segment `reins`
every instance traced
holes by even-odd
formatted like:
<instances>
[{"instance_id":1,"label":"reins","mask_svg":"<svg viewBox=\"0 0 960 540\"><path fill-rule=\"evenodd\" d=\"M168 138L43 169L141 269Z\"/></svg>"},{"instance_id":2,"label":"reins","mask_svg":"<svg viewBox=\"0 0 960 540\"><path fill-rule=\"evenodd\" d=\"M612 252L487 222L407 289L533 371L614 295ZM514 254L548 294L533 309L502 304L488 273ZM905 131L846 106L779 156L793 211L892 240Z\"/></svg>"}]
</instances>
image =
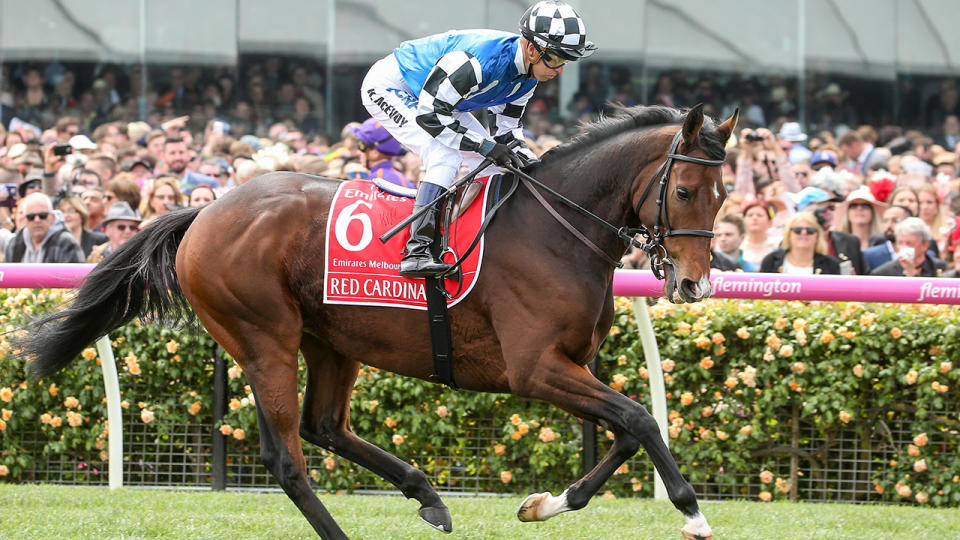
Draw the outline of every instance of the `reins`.
<instances>
[{"instance_id":1,"label":"reins","mask_svg":"<svg viewBox=\"0 0 960 540\"><path fill-rule=\"evenodd\" d=\"M568 206L612 232L622 239L626 245L631 245L646 252L651 260L651 268L658 279L663 279L663 264L673 264L665 247L662 243L665 238L676 236L695 236L713 238L713 232L709 230L695 229L673 229L670 225L667 211L666 198L670 175L674 160L714 167L723 165L723 160L713 160L698 158L677 153L682 135L682 127L674 136L667 156L647 184L635 208L635 212L639 216L642 205L651 192L658 176L660 180L657 201L657 216L652 232L642 224L638 228L617 227L522 171L511 166L505 167L516 175L524 185L557 221L592 250L613 266L618 268L622 267L622 262L613 259L566 220L545 200L536 188L542 189ZM645 242L640 242L634 237L639 234L644 237Z\"/></svg>"}]
</instances>

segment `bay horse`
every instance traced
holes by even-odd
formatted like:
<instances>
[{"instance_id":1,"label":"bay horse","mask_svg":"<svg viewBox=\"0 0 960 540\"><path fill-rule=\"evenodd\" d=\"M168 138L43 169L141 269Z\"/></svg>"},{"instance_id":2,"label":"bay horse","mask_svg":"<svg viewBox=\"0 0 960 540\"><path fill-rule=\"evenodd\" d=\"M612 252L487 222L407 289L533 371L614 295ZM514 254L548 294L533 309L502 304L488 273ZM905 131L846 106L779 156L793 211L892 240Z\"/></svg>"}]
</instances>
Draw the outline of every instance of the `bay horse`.
<instances>
[{"instance_id":1,"label":"bay horse","mask_svg":"<svg viewBox=\"0 0 960 540\"><path fill-rule=\"evenodd\" d=\"M355 435L350 426L349 398L361 364L430 381L433 368L426 316L417 310L323 304L324 241L331 201L340 181L286 172L265 175L238 187L207 207L177 210L157 218L90 273L69 306L32 323L18 345L33 377L47 377L69 364L88 343L137 317L167 324L198 320L242 368L256 397L262 460L317 533L325 539L347 538L310 487L300 437L374 471L420 503L420 517L440 531L451 532L451 514L423 472ZM595 468L556 497L549 492L530 495L517 512L522 521L545 520L562 512L583 508L613 472L643 445L663 479L672 502L687 520L682 532L686 538L712 538L712 530L699 509L694 490L682 475L646 408L599 381L588 369L613 321L613 265L626 251L624 239L566 206L551 205L603 253L603 257L562 227L527 190L519 190L487 228L483 270L472 293L450 311L457 383L464 389L512 394L547 401L581 418L606 425L616 436L608 453ZM599 217L632 230L656 231L652 257L665 275L664 295L676 302L694 302L709 296L710 231L726 194L718 167L738 114L717 125L697 106L689 111L660 107L629 107L588 127L579 137L548 152L528 173ZM302 412L298 411L298 350L306 360L307 376ZM673 224L693 228L672 230L667 215Z\"/></svg>"}]
</instances>

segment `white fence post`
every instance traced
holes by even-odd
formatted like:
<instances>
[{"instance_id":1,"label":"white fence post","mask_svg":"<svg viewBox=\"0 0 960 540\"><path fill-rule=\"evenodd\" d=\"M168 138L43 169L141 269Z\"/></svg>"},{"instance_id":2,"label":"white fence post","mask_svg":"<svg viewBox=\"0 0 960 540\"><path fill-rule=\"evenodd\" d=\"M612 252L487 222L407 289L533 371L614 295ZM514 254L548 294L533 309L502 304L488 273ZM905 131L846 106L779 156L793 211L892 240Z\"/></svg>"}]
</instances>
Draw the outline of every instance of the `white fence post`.
<instances>
[{"instance_id":1,"label":"white fence post","mask_svg":"<svg viewBox=\"0 0 960 540\"><path fill-rule=\"evenodd\" d=\"M100 357L108 409L107 414L109 429L108 440L109 468L109 489L121 488L123 484L123 439L121 399L116 364L108 335L97 339L96 347Z\"/></svg>"},{"instance_id":2,"label":"white fence post","mask_svg":"<svg viewBox=\"0 0 960 540\"><path fill-rule=\"evenodd\" d=\"M659 427L661 436L665 443L669 447L666 398L664 381L658 347L656 339L647 309L646 298L639 297L634 299L633 308L647 365L652 405L652 413ZM668 494L658 471L655 471L655 500L668 500Z\"/></svg>"}]
</instances>

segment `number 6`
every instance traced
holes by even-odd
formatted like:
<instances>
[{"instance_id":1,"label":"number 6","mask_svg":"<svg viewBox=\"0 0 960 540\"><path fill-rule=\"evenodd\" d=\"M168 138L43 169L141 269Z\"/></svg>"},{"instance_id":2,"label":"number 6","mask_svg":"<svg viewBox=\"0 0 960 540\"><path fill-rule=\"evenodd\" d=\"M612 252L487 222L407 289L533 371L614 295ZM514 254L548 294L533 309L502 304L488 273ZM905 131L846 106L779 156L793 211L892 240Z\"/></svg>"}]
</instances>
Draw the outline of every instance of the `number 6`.
<instances>
[{"instance_id":1,"label":"number 6","mask_svg":"<svg viewBox=\"0 0 960 540\"><path fill-rule=\"evenodd\" d=\"M344 209L338 216L335 225L335 235L338 242L344 249L355 252L361 251L367 247L373 238L372 225L369 215L365 213L361 212L354 214L360 204L365 205L368 209L372 209L373 205L365 201L358 200ZM355 244L351 244L347 237L347 230L352 220L359 220L363 228L360 240Z\"/></svg>"}]
</instances>

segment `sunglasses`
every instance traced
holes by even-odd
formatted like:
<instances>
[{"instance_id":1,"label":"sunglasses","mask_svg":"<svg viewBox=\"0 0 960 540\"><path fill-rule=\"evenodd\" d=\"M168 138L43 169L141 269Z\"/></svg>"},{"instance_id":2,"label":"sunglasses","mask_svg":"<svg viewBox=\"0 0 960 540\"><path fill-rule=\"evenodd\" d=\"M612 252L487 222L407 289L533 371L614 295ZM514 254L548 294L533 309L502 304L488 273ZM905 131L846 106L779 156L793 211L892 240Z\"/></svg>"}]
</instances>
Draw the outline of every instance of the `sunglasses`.
<instances>
[{"instance_id":1,"label":"sunglasses","mask_svg":"<svg viewBox=\"0 0 960 540\"><path fill-rule=\"evenodd\" d=\"M123 232L129 230L135 232L139 230L139 225L117 224L116 223L115 227L118 231Z\"/></svg>"},{"instance_id":2,"label":"sunglasses","mask_svg":"<svg viewBox=\"0 0 960 540\"><path fill-rule=\"evenodd\" d=\"M570 61L567 59L558 57L554 57L546 53L541 53L541 59L544 65L549 68L554 70L559 69Z\"/></svg>"},{"instance_id":3,"label":"sunglasses","mask_svg":"<svg viewBox=\"0 0 960 540\"><path fill-rule=\"evenodd\" d=\"M797 226L791 228L791 231L796 234L800 234L815 235L819 231L814 227L807 227Z\"/></svg>"},{"instance_id":4,"label":"sunglasses","mask_svg":"<svg viewBox=\"0 0 960 540\"><path fill-rule=\"evenodd\" d=\"M850 209L867 209L871 207L872 206L868 203L864 203L859 202L855 203L851 203L849 206Z\"/></svg>"},{"instance_id":5,"label":"sunglasses","mask_svg":"<svg viewBox=\"0 0 960 540\"><path fill-rule=\"evenodd\" d=\"M25 215L26 219L29 221L33 221L36 219L42 220L47 220L50 215L50 212L40 212L38 213L29 213Z\"/></svg>"}]
</instances>

